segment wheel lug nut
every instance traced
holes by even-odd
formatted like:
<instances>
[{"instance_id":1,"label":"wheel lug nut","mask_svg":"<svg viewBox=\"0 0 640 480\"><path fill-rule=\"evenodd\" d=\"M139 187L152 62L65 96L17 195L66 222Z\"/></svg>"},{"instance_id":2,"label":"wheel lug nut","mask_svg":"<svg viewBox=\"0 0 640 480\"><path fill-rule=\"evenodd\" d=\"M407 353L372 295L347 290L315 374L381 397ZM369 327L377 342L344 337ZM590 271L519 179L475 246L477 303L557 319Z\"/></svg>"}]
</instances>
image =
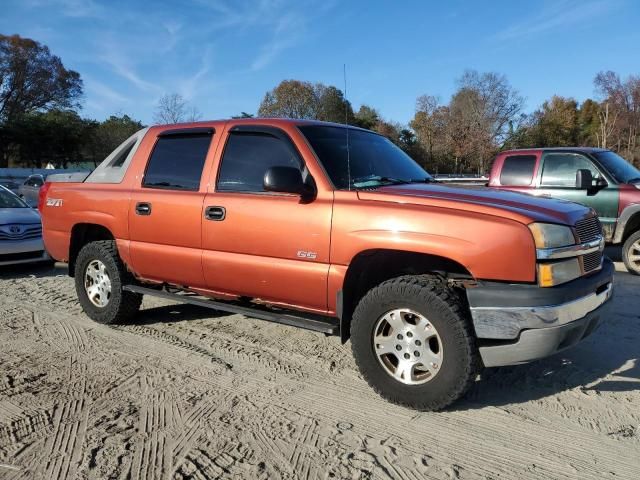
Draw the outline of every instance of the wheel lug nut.
<instances>
[{"instance_id":1,"label":"wheel lug nut","mask_svg":"<svg viewBox=\"0 0 640 480\"><path fill-rule=\"evenodd\" d=\"M410 331L406 333L406 335L409 339L410 338L413 336L412 331L411 333Z\"/></svg>"},{"instance_id":2,"label":"wheel lug nut","mask_svg":"<svg viewBox=\"0 0 640 480\"><path fill-rule=\"evenodd\" d=\"M400 334L398 334L397 337L398 340L402 340L403 338L404 337Z\"/></svg>"},{"instance_id":3,"label":"wheel lug nut","mask_svg":"<svg viewBox=\"0 0 640 480\"><path fill-rule=\"evenodd\" d=\"M415 343L416 346L421 346L421 342L420 340L416 340Z\"/></svg>"},{"instance_id":4,"label":"wheel lug nut","mask_svg":"<svg viewBox=\"0 0 640 480\"><path fill-rule=\"evenodd\" d=\"M398 351L402 350L402 347L400 345L396 345L396 350Z\"/></svg>"},{"instance_id":5,"label":"wheel lug nut","mask_svg":"<svg viewBox=\"0 0 640 480\"><path fill-rule=\"evenodd\" d=\"M407 353L405 353L404 356L405 359L409 359L410 357L411 356Z\"/></svg>"},{"instance_id":6,"label":"wheel lug nut","mask_svg":"<svg viewBox=\"0 0 640 480\"><path fill-rule=\"evenodd\" d=\"M420 352L418 351L414 351L414 355L417 357L421 356L420 355Z\"/></svg>"}]
</instances>

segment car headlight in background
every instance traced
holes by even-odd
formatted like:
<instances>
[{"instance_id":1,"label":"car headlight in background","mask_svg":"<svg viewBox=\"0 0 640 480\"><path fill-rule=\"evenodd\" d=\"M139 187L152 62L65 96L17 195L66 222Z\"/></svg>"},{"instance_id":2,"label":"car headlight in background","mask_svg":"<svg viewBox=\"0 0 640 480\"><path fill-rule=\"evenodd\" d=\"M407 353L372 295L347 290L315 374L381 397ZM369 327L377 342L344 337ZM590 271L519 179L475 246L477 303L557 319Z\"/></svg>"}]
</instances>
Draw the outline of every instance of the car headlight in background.
<instances>
[{"instance_id":1,"label":"car headlight in background","mask_svg":"<svg viewBox=\"0 0 640 480\"><path fill-rule=\"evenodd\" d=\"M582 275L581 267L578 258L569 258L571 259L547 263L539 263L537 267L538 279L539 286L544 287L551 287L574 280Z\"/></svg>"},{"instance_id":2,"label":"car headlight in background","mask_svg":"<svg viewBox=\"0 0 640 480\"><path fill-rule=\"evenodd\" d=\"M576 243L572 228L568 226L562 225L542 223L533 223L528 226L532 233L535 243L537 249L542 249L555 248L573 245Z\"/></svg>"}]
</instances>

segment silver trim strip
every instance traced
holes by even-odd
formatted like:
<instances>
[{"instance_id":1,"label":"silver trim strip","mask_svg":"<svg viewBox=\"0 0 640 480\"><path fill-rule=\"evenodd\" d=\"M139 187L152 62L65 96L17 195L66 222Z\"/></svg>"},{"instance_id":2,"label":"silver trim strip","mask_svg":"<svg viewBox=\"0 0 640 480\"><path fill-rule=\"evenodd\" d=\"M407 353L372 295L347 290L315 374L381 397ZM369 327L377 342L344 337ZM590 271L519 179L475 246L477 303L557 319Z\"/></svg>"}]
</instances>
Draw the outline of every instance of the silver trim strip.
<instances>
[{"instance_id":1,"label":"silver trim strip","mask_svg":"<svg viewBox=\"0 0 640 480\"><path fill-rule=\"evenodd\" d=\"M562 247L557 248L537 249L536 254L538 260L546 260L567 258L579 256L603 250L605 245L605 241L603 236L598 236L600 237L590 242Z\"/></svg>"},{"instance_id":2,"label":"silver trim strip","mask_svg":"<svg viewBox=\"0 0 640 480\"><path fill-rule=\"evenodd\" d=\"M549 306L523 307L471 307L471 312L474 325L478 338L495 339L516 339L523 329L547 328L566 324L584 317L589 313L599 307L612 297L614 283L610 282L606 289L599 293L594 293L564 304Z\"/></svg>"}]
</instances>

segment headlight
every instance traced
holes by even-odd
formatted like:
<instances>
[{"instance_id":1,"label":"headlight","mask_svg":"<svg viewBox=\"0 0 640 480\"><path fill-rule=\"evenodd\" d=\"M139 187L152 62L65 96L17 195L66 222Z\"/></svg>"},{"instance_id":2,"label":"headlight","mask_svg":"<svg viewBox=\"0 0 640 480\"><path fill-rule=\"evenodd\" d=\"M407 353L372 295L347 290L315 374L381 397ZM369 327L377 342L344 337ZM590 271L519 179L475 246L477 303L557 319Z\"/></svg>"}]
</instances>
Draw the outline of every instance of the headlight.
<instances>
[{"instance_id":1,"label":"headlight","mask_svg":"<svg viewBox=\"0 0 640 480\"><path fill-rule=\"evenodd\" d=\"M541 249L564 247L565 246L574 245L576 242L572 229L568 226L543 223L533 223L528 226L534 237L536 248Z\"/></svg>"},{"instance_id":2,"label":"headlight","mask_svg":"<svg viewBox=\"0 0 640 480\"><path fill-rule=\"evenodd\" d=\"M538 279L540 287L549 287L561 284L576 279L582 275L580 264L578 258L571 258L571 259L555 262L538 264Z\"/></svg>"}]
</instances>

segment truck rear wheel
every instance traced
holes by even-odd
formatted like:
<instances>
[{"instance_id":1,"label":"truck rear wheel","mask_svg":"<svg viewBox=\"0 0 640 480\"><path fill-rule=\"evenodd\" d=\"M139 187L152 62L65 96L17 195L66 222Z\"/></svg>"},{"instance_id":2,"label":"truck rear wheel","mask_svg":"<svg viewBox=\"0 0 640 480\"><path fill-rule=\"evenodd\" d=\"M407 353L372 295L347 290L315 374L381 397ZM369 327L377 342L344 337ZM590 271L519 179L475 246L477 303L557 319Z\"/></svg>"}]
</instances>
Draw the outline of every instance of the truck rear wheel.
<instances>
[{"instance_id":1,"label":"truck rear wheel","mask_svg":"<svg viewBox=\"0 0 640 480\"><path fill-rule=\"evenodd\" d=\"M369 291L358 304L353 315L351 330L352 350L357 364L364 378L377 393L391 402L422 410L439 410L448 406L463 396L473 383L480 370L481 364L471 323L459 295L440 278L426 275L398 277L387 281Z\"/></svg>"},{"instance_id":2,"label":"truck rear wheel","mask_svg":"<svg viewBox=\"0 0 640 480\"><path fill-rule=\"evenodd\" d=\"M96 241L85 245L80 251L76 260L74 274L76 291L82 308L89 317L98 323L107 324L121 323L131 318L139 309L142 299L142 295L131 292L123 291L122 288L131 277L120 258L114 241Z\"/></svg>"},{"instance_id":3,"label":"truck rear wheel","mask_svg":"<svg viewBox=\"0 0 640 480\"><path fill-rule=\"evenodd\" d=\"M637 231L628 237L623 246L622 251L623 260L626 267L631 274L640 275L640 231Z\"/></svg>"}]
</instances>

